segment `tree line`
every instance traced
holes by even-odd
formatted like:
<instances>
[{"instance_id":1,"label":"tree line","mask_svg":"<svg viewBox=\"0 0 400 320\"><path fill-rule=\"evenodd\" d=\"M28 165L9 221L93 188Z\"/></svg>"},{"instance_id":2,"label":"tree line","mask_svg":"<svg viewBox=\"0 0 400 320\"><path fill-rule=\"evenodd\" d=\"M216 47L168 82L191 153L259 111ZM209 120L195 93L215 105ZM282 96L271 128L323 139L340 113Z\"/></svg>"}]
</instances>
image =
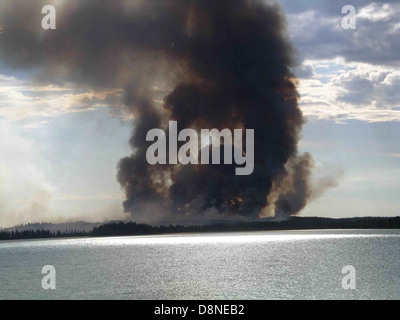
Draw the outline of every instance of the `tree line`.
<instances>
[{"instance_id":1,"label":"tree line","mask_svg":"<svg viewBox=\"0 0 400 320\"><path fill-rule=\"evenodd\" d=\"M62 231L52 231L41 229L43 230L6 230L0 231L0 240L13 240L36 239L60 238L74 237L81 237L90 236L90 232L79 231L73 230L61 232Z\"/></svg>"},{"instance_id":2,"label":"tree line","mask_svg":"<svg viewBox=\"0 0 400 320\"><path fill-rule=\"evenodd\" d=\"M280 221L271 218L259 221L234 223L223 222L206 225L194 225L190 226L176 225L168 225L154 226L146 224L141 224L133 222L117 222L107 223L98 227L94 227L92 231L83 231L71 230L62 232L58 231L54 232L46 230L6 230L0 231L0 240L37 239L79 237L100 237L123 236L148 235L183 233L229 232L269 231L278 230L337 229L400 229L400 217L386 218L377 218L372 217L336 219L311 217L291 217L286 220Z\"/></svg>"}]
</instances>

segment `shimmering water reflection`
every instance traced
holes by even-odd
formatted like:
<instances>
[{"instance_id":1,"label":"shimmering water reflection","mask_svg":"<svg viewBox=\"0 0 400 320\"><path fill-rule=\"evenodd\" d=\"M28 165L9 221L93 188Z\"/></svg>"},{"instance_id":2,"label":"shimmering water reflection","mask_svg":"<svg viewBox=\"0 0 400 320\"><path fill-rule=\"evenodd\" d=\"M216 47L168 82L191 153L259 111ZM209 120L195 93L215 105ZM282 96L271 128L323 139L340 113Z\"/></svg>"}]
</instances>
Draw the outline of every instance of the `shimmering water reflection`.
<instances>
[{"instance_id":1,"label":"shimmering water reflection","mask_svg":"<svg viewBox=\"0 0 400 320\"><path fill-rule=\"evenodd\" d=\"M330 231L317 231L193 234L154 236L21 241L0 242L0 299L172 299L400 299L400 232L396 230L385 231L381 230L368 231L362 230ZM41 268L45 265L53 265L57 271L57 290L47 292L41 288ZM346 291L341 287L342 269L345 265L353 265L357 272L357 290Z\"/></svg>"}]
</instances>

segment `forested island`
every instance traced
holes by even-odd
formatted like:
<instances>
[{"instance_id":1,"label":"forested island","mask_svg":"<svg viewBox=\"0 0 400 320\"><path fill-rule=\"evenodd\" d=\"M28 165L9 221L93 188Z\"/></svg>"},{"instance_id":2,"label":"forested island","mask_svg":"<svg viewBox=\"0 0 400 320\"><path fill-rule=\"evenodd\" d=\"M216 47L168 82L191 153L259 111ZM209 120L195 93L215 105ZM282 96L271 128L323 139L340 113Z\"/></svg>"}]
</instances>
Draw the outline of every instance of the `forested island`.
<instances>
[{"instance_id":1,"label":"forested island","mask_svg":"<svg viewBox=\"0 0 400 320\"><path fill-rule=\"evenodd\" d=\"M42 229L34 229L30 230L14 228L0 231L0 240L42 239L51 238L94 237L128 236L155 235L183 233L231 232L271 231L278 230L302 230L313 229L317 230L326 229L400 229L400 217L387 217L381 218L375 217L353 218L336 219L312 217L291 217L286 220L280 221L273 219L266 219L254 222L222 222L199 226L168 225L154 226L146 224L141 224L133 222L116 222L106 223L102 225L94 225L93 229L89 231L85 230L75 230L53 231Z\"/></svg>"}]
</instances>

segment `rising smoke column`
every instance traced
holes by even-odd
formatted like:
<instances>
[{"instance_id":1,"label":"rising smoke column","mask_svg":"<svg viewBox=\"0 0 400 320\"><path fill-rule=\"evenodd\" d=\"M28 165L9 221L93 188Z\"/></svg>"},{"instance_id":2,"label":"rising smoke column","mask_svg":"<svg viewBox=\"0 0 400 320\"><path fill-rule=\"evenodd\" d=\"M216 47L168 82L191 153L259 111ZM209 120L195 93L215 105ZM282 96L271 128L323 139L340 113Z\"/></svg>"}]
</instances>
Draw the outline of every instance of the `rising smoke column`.
<instances>
[{"instance_id":1,"label":"rising smoke column","mask_svg":"<svg viewBox=\"0 0 400 320\"><path fill-rule=\"evenodd\" d=\"M165 98L163 107L167 112L169 119L178 121L179 129L190 128L210 128L225 129L249 128L255 130L255 170L251 176L234 176L233 166L217 165L181 166L177 167L165 166L141 168L139 164L145 161L144 157L147 146L143 129L150 129L144 116L133 137L132 145L137 151L132 156L121 161L118 178L127 191L126 211L142 212L149 204L162 203L158 209L151 205L150 211L167 210L174 215L189 216L212 210L225 215L256 217L269 205L267 198L275 183L280 185L284 182L290 182L274 203L280 215L296 214L305 206L308 195L309 162L308 156L290 161L296 165L291 168L292 179L286 179L290 173L285 167L289 160L297 157L297 144L304 119L298 106L298 95L290 68L293 64L292 51L285 35L285 22L277 6L268 6L256 1L190 1L184 23L186 36L181 43L175 44L185 67L185 81L178 83L171 93Z\"/></svg>"},{"instance_id":2,"label":"rising smoke column","mask_svg":"<svg viewBox=\"0 0 400 320\"><path fill-rule=\"evenodd\" d=\"M309 179L312 160L309 155L298 155L297 146L304 119L298 105L298 94L295 80L290 70L294 64L292 49L286 35L285 18L277 5L255 0L174 0L98 1L92 0L59 2L57 31L40 31L41 7L49 1L28 2L18 0L4 1L0 11L2 22L0 37L0 59L14 67L32 72L32 80L38 83L57 83L95 90L123 89L123 96L107 96L107 103L121 107L133 117L133 132L130 142L134 153L119 162L117 178L126 193L125 210L132 213L132 219L150 221L176 218L187 219L212 212L222 218L239 217L256 218L272 208L282 217L301 212L310 196ZM168 128L168 120L176 120L180 130L186 128L255 129L255 169L251 176L235 176L233 165L165 165L151 166L147 164L145 153L151 143L146 142L146 133L153 128Z\"/></svg>"}]
</instances>

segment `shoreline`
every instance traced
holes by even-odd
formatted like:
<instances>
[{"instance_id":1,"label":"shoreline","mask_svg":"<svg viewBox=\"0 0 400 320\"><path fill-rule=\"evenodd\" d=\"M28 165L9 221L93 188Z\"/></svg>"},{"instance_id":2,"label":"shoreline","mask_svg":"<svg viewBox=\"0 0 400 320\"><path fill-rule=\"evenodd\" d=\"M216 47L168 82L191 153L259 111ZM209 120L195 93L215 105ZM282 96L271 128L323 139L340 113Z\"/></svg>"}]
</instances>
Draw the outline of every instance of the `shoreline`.
<instances>
[{"instance_id":1,"label":"shoreline","mask_svg":"<svg viewBox=\"0 0 400 320\"><path fill-rule=\"evenodd\" d=\"M263 221L234 223L228 224L222 222L213 224L200 226L196 225L188 226L179 225L159 226L155 226L144 224L140 224L133 222L116 222L108 223L95 227L90 231L83 231L71 230L62 232L60 231L51 231L43 229L20 230L16 229L9 229L5 231L0 231L0 241L32 240L36 239L97 238L114 237L137 236L155 236L185 234L199 234L222 233L249 232L289 232L339 230L400 230L400 217L384 218L371 217L359 218L348 218L340 219L322 218L292 217L283 221L277 221L273 219Z\"/></svg>"}]
</instances>

